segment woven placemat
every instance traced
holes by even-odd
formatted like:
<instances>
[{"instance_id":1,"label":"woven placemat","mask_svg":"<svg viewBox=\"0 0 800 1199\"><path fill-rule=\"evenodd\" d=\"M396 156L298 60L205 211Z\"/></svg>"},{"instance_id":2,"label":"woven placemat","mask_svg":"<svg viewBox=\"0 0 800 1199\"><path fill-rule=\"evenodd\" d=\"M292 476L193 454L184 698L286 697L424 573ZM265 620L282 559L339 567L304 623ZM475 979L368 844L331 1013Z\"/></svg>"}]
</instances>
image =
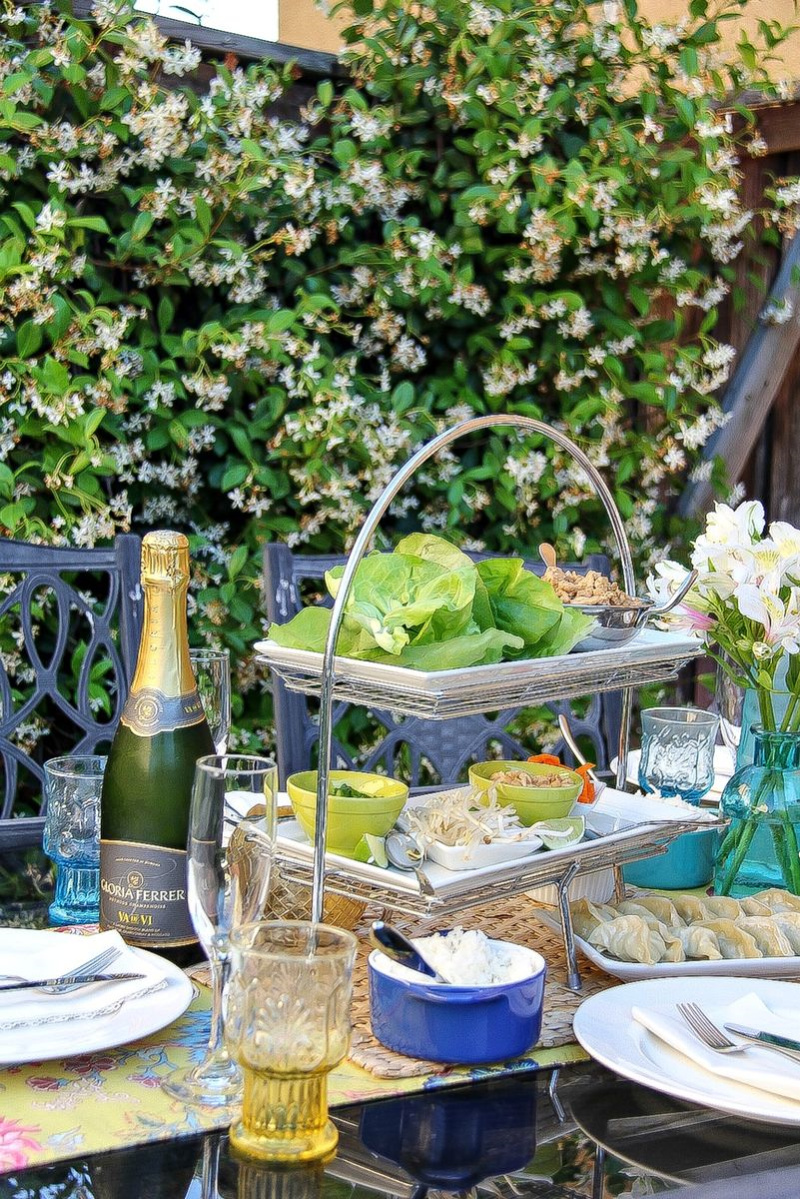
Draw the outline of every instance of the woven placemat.
<instances>
[{"instance_id":1,"label":"woven placemat","mask_svg":"<svg viewBox=\"0 0 800 1199\"><path fill-rule=\"evenodd\" d=\"M566 960L561 933L550 930L536 919L536 905L521 895L469 910L465 923L470 928L479 928L494 938L522 944L537 951L545 958L548 967L541 1035L536 1048L553 1048L574 1042L572 1023L575 1011L588 996L617 984L617 980L584 959L580 963L582 990L579 995L565 987ZM429 924L369 907L354 930L360 943L354 971L353 1028L350 1055L351 1060L377 1077L398 1078L446 1074L453 1068L439 1063L410 1058L387 1049L372 1036L370 1025L367 961L370 949L366 934L371 920L378 918L389 919L410 936L423 936L435 931Z\"/></svg>"}]
</instances>

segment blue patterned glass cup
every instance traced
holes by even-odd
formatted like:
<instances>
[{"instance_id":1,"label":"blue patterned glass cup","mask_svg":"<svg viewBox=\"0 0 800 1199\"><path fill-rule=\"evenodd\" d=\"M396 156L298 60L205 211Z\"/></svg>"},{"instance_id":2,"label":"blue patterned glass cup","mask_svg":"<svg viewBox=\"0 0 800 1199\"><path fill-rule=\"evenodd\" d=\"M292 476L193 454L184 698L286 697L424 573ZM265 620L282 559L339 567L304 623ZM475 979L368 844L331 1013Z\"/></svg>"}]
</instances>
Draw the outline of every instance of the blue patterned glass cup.
<instances>
[{"instance_id":1,"label":"blue patterned glass cup","mask_svg":"<svg viewBox=\"0 0 800 1199\"><path fill-rule=\"evenodd\" d=\"M639 772L639 783L646 792L658 791L665 797L679 796L684 800L696 804L709 790L714 780L714 748L720 718L715 714L696 708L664 708L644 709L641 714L642 728L642 742Z\"/></svg>"},{"instance_id":2,"label":"blue patterned glass cup","mask_svg":"<svg viewBox=\"0 0 800 1199\"><path fill-rule=\"evenodd\" d=\"M96 923L99 918L99 856L100 802L103 779L107 758L99 755L71 755L48 760L44 765L46 809L43 849L56 866L55 897L49 908L50 922L57 925Z\"/></svg>"}]
</instances>

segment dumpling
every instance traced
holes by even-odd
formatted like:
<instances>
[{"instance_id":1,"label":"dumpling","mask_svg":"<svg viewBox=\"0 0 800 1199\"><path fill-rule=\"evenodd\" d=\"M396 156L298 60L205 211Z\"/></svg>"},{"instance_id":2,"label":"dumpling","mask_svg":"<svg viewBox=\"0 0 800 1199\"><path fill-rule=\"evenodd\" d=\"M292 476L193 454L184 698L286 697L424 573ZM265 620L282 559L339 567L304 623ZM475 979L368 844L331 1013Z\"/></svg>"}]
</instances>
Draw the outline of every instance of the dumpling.
<instances>
[{"instance_id":1,"label":"dumpling","mask_svg":"<svg viewBox=\"0 0 800 1199\"><path fill-rule=\"evenodd\" d=\"M772 888L755 894L754 898L765 904L771 913L790 911L800 912L800 897L778 888Z\"/></svg>"},{"instance_id":2,"label":"dumpling","mask_svg":"<svg viewBox=\"0 0 800 1199\"><path fill-rule=\"evenodd\" d=\"M655 930L662 938L665 944L665 951L661 961L678 962L684 961L686 957L682 943L674 934L674 930L666 925L655 915L645 907L633 899L619 903L616 909L621 915L632 915L643 919L651 929Z\"/></svg>"},{"instance_id":3,"label":"dumpling","mask_svg":"<svg viewBox=\"0 0 800 1199\"><path fill-rule=\"evenodd\" d=\"M723 918L704 921L703 926L716 934L720 950L724 959L759 958L763 956L754 937L735 924L732 920Z\"/></svg>"},{"instance_id":4,"label":"dumpling","mask_svg":"<svg viewBox=\"0 0 800 1199\"><path fill-rule=\"evenodd\" d=\"M591 945L608 953L619 960L650 965L655 964L663 959L666 949L664 939L655 929L651 929L642 917L635 915L622 915L611 921L599 924L590 934L588 940Z\"/></svg>"},{"instance_id":5,"label":"dumpling","mask_svg":"<svg viewBox=\"0 0 800 1199\"><path fill-rule=\"evenodd\" d=\"M707 918L723 918L735 921L742 914L738 899L726 896L708 896L701 900L707 914Z\"/></svg>"},{"instance_id":6,"label":"dumpling","mask_svg":"<svg viewBox=\"0 0 800 1199\"><path fill-rule=\"evenodd\" d=\"M687 924L692 924L707 919L708 915L702 901L696 896L688 894L674 894L671 898L673 904L681 919Z\"/></svg>"},{"instance_id":7,"label":"dumpling","mask_svg":"<svg viewBox=\"0 0 800 1199\"><path fill-rule=\"evenodd\" d=\"M681 925L683 921L671 900L665 896L641 894L637 894L634 901L639 906L645 908L658 918L662 923L672 928Z\"/></svg>"},{"instance_id":8,"label":"dumpling","mask_svg":"<svg viewBox=\"0 0 800 1199\"><path fill-rule=\"evenodd\" d=\"M711 930L700 925L692 925L690 926L674 927L671 931L681 942L686 958L694 960L721 960L723 957L716 934Z\"/></svg>"},{"instance_id":9,"label":"dumpling","mask_svg":"<svg viewBox=\"0 0 800 1199\"><path fill-rule=\"evenodd\" d=\"M589 938L589 934L600 924L613 919L616 914L613 908L604 904L595 904L584 898L569 905L574 932L585 941Z\"/></svg>"},{"instance_id":10,"label":"dumpling","mask_svg":"<svg viewBox=\"0 0 800 1199\"><path fill-rule=\"evenodd\" d=\"M662 920L650 910L636 900L625 900L616 905L616 912L620 915L637 915L644 919L650 927L657 927L664 924Z\"/></svg>"},{"instance_id":11,"label":"dumpling","mask_svg":"<svg viewBox=\"0 0 800 1199\"><path fill-rule=\"evenodd\" d=\"M772 916L772 920L788 939L791 945L794 954L800 954L800 912L780 912Z\"/></svg>"},{"instance_id":12,"label":"dumpling","mask_svg":"<svg viewBox=\"0 0 800 1199\"><path fill-rule=\"evenodd\" d=\"M770 908L755 895L750 896L742 897L739 901L742 913L749 916L770 916Z\"/></svg>"},{"instance_id":13,"label":"dumpling","mask_svg":"<svg viewBox=\"0 0 800 1199\"><path fill-rule=\"evenodd\" d=\"M783 957L792 956L793 952L792 943L786 935L777 924L774 917L744 916L739 919L738 926L754 938L763 955L769 957Z\"/></svg>"}]
</instances>

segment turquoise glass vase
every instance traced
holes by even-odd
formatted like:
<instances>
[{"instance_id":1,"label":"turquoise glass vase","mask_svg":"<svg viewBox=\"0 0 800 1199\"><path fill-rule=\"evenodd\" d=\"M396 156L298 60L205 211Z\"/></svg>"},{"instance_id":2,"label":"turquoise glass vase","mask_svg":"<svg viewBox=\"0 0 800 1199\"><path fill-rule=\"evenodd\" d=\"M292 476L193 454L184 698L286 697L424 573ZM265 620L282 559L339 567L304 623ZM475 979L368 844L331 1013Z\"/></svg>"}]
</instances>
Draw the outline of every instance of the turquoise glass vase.
<instances>
[{"instance_id":1,"label":"turquoise glass vase","mask_svg":"<svg viewBox=\"0 0 800 1199\"><path fill-rule=\"evenodd\" d=\"M715 890L717 894L744 896L771 887L778 887L800 895L800 733L772 732L754 728L754 762L738 768L724 789L720 802L720 815L731 820L717 857L715 871Z\"/></svg>"}]
</instances>

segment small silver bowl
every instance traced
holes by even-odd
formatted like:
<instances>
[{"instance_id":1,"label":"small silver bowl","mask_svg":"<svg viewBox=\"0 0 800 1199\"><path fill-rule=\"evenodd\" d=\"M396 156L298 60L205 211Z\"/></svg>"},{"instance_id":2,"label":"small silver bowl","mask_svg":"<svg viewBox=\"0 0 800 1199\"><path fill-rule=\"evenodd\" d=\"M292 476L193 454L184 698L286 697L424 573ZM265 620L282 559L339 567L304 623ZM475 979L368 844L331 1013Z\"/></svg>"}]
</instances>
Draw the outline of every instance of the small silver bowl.
<instances>
[{"instance_id":1,"label":"small silver bowl","mask_svg":"<svg viewBox=\"0 0 800 1199\"><path fill-rule=\"evenodd\" d=\"M596 623L586 636L575 646L573 652L595 651L620 647L634 640L645 626L647 620L653 611L653 605L650 601L633 605L601 605L565 604L565 608L571 608L593 618Z\"/></svg>"},{"instance_id":2,"label":"small silver bowl","mask_svg":"<svg viewBox=\"0 0 800 1199\"><path fill-rule=\"evenodd\" d=\"M697 579L697 570L691 570L678 589L663 605L657 606L651 601L642 600L626 605L603 605L565 604L565 607L573 608L595 619L596 624L582 640L574 647L573 652L585 652L618 648L634 640L650 620L657 619L669 612L680 603Z\"/></svg>"}]
</instances>

